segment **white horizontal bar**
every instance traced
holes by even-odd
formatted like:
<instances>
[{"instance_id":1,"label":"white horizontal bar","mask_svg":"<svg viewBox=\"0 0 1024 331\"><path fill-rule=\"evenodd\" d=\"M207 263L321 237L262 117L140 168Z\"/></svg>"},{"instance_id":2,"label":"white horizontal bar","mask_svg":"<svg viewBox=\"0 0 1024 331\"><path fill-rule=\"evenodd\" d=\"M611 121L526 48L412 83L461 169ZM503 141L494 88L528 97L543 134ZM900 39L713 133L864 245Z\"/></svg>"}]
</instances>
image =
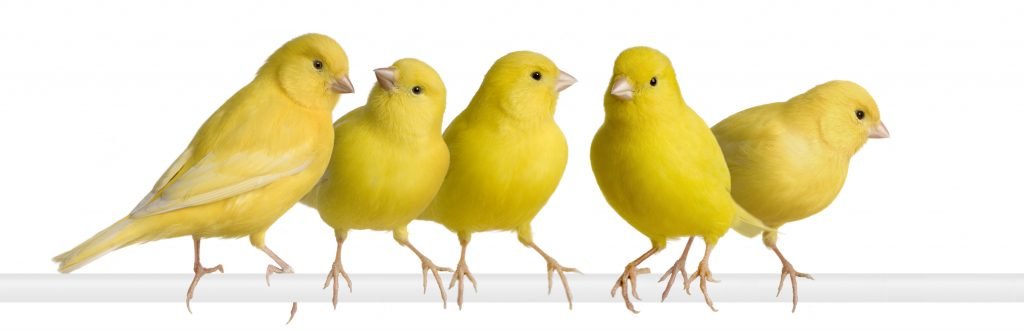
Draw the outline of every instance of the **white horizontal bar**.
<instances>
[{"instance_id":1,"label":"white horizontal bar","mask_svg":"<svg viewBox=\"0 0 1024 331\"><path fill-rule=\"evenodd\" d=\"M814 274L816 280L799 279L800 302L1024 302L1024 274ZM0 274L0 302L182 302L192 276L188 274ZM194 302L328 302L331 297L330 291L321 289L326 275L312 274L292 274L272 275L272 287L266 287L263 274L208 274L201 281L195 292ZM421 275L409 274L354 274L352 278L354 291L350 294L342 280L340 302L439 302L438 287L433 278L429 278L427 293L423 295ZM565 298L556 275L552 295L547 295L546 274L476 274L480 293L475 293L467 282L465 302L564 302ZM715 276L722 283L708 283L709 290L715 302L777 302L790 300L791 290L788 280L781 297L775 297L779 276L772 274L721 274ZM622 299L610 297L610 289L618 275L606 274L568 275L575 302L617 302ZM638 290L641 298L650 301L659 301L664 284L656 283L658 275L640 275ZM668 301L698 302L703 300L695 283L692 296L684 295L678 279ZM446 287L451 274L442 276ZM453 301L455 290L450 290L448 300Z\"/></svg>"}]
</instances>

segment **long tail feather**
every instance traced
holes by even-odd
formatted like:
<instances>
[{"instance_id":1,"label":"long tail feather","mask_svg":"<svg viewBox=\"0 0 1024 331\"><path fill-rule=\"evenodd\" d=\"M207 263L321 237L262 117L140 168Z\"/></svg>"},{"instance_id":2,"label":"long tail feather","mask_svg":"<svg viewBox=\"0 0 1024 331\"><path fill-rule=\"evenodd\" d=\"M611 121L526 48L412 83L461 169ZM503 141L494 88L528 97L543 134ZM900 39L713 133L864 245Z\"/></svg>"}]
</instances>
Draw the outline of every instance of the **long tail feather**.
<instances>
[{"instance_id":1,"label":"long tail feather","mask_svg":"<svg viewBox=\"0 0 1024 331\"><path fill-rule=\"evenodd\" d=\"M143 230L143 224L140 224L137 220L125 217L74 248L53 258L53 261L59 263L59 272L64 273L71 272L112 251L130 244L136 243L144 240L144 234L148 232Z\"/></svg>"},{"instance_id":2,"label":"long tail feather","mask_svg":"<svg viewBox=\"0 0 1024 331\"><path fill-rule=\"evenodd\" d=\"M759 235L763 232L775 232L776 230L767 226L759 219L748 212L738 204L734 202L736 213L732 223L732 229L744 236L749 237L753 237Z\"/></svg>"},{"instance_id":3,"label":"long tail feather","mask_svg":"<svg viewBox=\"0 0 1024 331\"><path fill-rule=\"evenodd\" d=\"M318 191L320 186L315 187L302 198L301 197L300 203L314 209L318 209Z\"/></svg>"}]
</instances>

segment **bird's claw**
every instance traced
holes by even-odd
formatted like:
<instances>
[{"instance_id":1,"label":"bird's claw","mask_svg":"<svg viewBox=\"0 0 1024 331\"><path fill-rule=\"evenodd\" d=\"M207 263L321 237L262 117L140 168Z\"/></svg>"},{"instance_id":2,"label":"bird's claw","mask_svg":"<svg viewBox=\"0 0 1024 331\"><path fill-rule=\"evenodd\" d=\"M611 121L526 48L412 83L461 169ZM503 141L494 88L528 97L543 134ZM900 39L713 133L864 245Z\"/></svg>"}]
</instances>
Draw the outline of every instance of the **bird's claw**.
<instances>
[{"instance_id":1,"label":"bird's claw","mask_svg":"<svg viewBox=\"0 0 1024 331\"><path fill-rule=\"evenodd\" d=\"M797 277L806 278L810 280L814 280L813 276L809 274L797 272L789 261L783 263L780 280L776 297L781 296L781 293L785 281L788 275L793 288L793 303L792 312L795 312L798 300Z\"/></svg>"},{"instance_id":2,"label":"bird's claw","mask_svg":"<svg viewBox=\"0 0 1024 331\"><path fill-rule=\"evenodd\" d=\"M267 267L265 277L266 283L269 288L270 284L270 276L273 274L290 273L294 273L294 270L290 266L286 265L282 268L272 264L269 264Z\"/></svg>"},{"instance_id":3,"label":"bird's claw","mask_svg":"<svg viewBox=\"0 0 1024 331\"><path fill-rule=\"evenodd\" d=\"M423 258L421 262L423 281L423 293L426 295L428 279L428 270L432 273L438 286L440 295L443 303L443 306L446 310L447 304L447 293L443 285L443 281L439 273L440 272L454 272L451 268L437 266L430 259Z\"/></svg>"},{"instance_id":4,"label":"bird's claw","mask_svg":"<svg viewBox=\"0 0 1024 331\"><path fill-rule=\"evenodd\" d=\"M458 282L458 290L457 303L460 310L462 309L464 294L464 279L468 278L473 286L474 292L477 292L477 283L474 276L469 270L468 266L463 259L460 261L453 273L452 279L449 285L448 290L452 289Z\"/></svg>"},{"instance_id":5,"label":"bird's claw","mask_svg":"<svg viewBox=\"0 0 1024 331\"><path fill-rule=\"evenodd\" d=\"M715 282L719 282L713 278L706 259L701 261L696 272L690 275L687 285L698 278L700 279L699 287L704 297L706 303L712 311L716 312L718 311L708 293L706 285L707 281Z\"/></svg>"},{"instance_id":6,"label":"bird's claw","mask_svg":"<svg viewBox=\"0 0 1024 331\"><path fill-rule=\"evenodd\" d=\"M565 267L559 264L558 262L551 258L546 258L547 262L548 293L550 296L553 285L553 274L557 272L562 283L565 291L570 311L573 306L573 297L565 275L566 272L572 272L582 274L578 269L570 267Z\"/></svg>"},{"instance_id":7,"label":"bird's claw","mask_svg":"<svg viewBox=\"0 0 1024 331\"><path fill-rule=\"evenodd\" d=\"M630 291L638 301L641 300L636 291L637 284L636 279L638 275L650 273L650 269L646 268L637 268L636 265L631 263L625 267L625 270L611 290L611 296L615 298L616 290L621 289L621 293L627 309L634 313L640 313L634 307L628 296ZM626 288L632 287L631 291Z\"/></svg>"},{"instance_id":8,"label":"bird's claw","mask_svg":"<svg viewBox=\"0 0 1024 331\"><path fill-rule=\"evenodd\" d=\"M348 274L346 273L339 260L332 264L332 267L327 276L323 288L326 289L329 285L333 283L332 305L336 310L339 294L338 295L339 281L338 277L339 275L346 281L350 294L352 291L352 284Z\"/></svg>"},{"instance_id":9,"label":"bird's claw","mask_svg":"<svg viewBox=\"0 0 1024 331\"><path fill-rule=\"evenodd\" d=\"M194 264L194 277L187 292L186 299L186 307L189 313L192 313L190 306L190 302L193 297L194 291L200 279L206 274L217 272L223 273L224 272L222 263L216 266L211 268L205 268L198 262Z\"/></svg>"},{"instance_id":10,"label":"bird's claw","mask_svg":"<svg viewBox=\"0 0 1024 331\"><path fill-rule=\"evenodd\" d=\"M662 282L669 279L661 298L663 303L669 294L671 289L678 274L681 274L685 293L690 296L690 286L689 288L690 280L688 274L685 269L685 263L684 258L681 258L661 276L658 282Z\"/></svg>"},{"instance_id":11,"label":"bird's claw","mask_svg":"<svg viewBox=\"0 0 1024 331\"><path fill-rule=\"evenodd\" d=\"M287 322L286 321L286 325L290 323L294 318L297 312L297 302L292 302L292 306L290 312L290 316Z\"/></svg>"}]
</instances>

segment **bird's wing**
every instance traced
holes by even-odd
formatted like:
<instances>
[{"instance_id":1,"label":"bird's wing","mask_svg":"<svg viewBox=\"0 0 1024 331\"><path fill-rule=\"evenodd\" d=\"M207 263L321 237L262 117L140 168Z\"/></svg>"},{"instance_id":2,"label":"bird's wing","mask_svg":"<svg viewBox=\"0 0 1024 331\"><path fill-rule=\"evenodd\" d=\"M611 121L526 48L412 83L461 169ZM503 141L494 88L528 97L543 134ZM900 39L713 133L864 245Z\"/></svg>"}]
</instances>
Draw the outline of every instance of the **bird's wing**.
<instances>
[{"instance_id":1,"label":"bird's wing","mask_svg":"<svg viewBox=\"0 0 1024 331\"><path fill-rule=\"evenodd\" d=\"M295 152L282 155L272 154L260 151L240 152L222 156L211 153L194 162L187 161L195 155L187 150L159 181L153 191L131 212L130 217L139 218L185 208L209 203L236 196L265 186L281 178L297 174L307 168L314 158L304 153ZM192 163L188 168L183 166L187 163Z\"/></svg>"},{"instance_id":2,"label":"bird's wing","mask_svg":"<svg viewBox=\"0 0 1024 331\"><path fill-rule=\"evenodd\" d=\"M752 157L756 153L772 147L779 136L783 133L784 129L778 121L778 113L782 103L776 103L755 107L733 115L717 124L712 129L723 152L727 157L730 169L744 166L751 162L748 158Z\"/></svg>"},{"instance_id":3,"label":"bird's wing","mask_svg":"<svg viewBox=\"0 0 1024 331\"><path fill-rule=\"evenodd\" d=\"M189 146L172 164L158 180L154 185L152 189L137 205L133 210L133 214L143 208L147 203L151 201L156 194L163 188L177 175L178 175L184 166L191 158L194 150L194 146Z\"/></svg>"}]
</instances>

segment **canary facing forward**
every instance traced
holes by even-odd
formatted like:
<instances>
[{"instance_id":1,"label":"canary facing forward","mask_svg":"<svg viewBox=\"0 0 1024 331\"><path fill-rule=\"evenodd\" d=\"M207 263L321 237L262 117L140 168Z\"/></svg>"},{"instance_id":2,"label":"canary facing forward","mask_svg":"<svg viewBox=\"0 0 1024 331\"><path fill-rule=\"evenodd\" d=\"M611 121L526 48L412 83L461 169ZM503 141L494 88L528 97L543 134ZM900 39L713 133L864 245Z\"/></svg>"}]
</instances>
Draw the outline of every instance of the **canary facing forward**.
<instances>
[{"instance_id":1,"label":"canary facing forward","mask_svg":"<svg viewBox=\"0 0 1024 331\"><path fill-rule=\"evenodd\" d=\"M444 303L447 297L438 271L452 271L437 266L409 242L407 225L425 209L440 187L448 168L449 152L441 134L441 126L446 100L446 89L439 75L428 64L416 59L403 59L386 68L376 69L377 84L372 89L365 105L348 113L335 123L334 150L329 167L318 184L302 201L317 209L322 219L333 228L337 242L336 256L324 287L333 282L333 305L337 306L339 276L345 279L351 291L351 282L341 263L341 248L350 230L368 230L391 231L396 241L410 249L421 261L425 291L428 271L432 272L439 288Z\"/></svg>"},{"instance_id":2,"label":"canary facing forward","mask_svg":"<svg viewBox=\"0 0 1024 331\"><path fill-rule=\"evenodd\" d=\"M701 290L709 307L716 310L706 288L706 281L713 281L708 261L713 248L734 222L747 223L757 227L763 227L758 220L747 213L735 203L730 195L730 178L724 157L707 125L686 103L681 94L676 75L669 58L657 50L647 47L635 47L623 51L615 61L612 77L604 98L605 121L594 137L591 149L591 162L596 179L606 200L628 223L650 239L652 248L627 265L612 289L612 297L619 289L628 310L636 312L629 298L629 291L637 299L636 284L639 264L666 246L667 240L682 237L691 237L681 257L661 278L671 277L662 296L663 301L668 295L677 273L681 273L687 291L692 280L699 276ZM707 245L703 258L693 276L686 275L684 264L694 236L701 236Z\"/></svg>"},{"instance_id":3,"label":"canary facing forward","mask_svg":"<svg viewBox=\"0 0 1024 331\"><path fill-rule=\"evenodd\" d=\"M554 120L555 107L559 93L574 83L576 79L562 71L547 57L534 52L521 51L508 54L497 60L485 76L480 88L467 107L446 129L444 139L451 152L451 162L448 173L440 190L421 218L436 221L457 234L463 250L449 289L458 283L458 305L462 308L464 289L464 278L468 278L476 289L476 282L466 264L465 253L473 233L493 230L516 231L520 242L533 249L546 260L550 294L553 271L559 274L571 307L572 297L564 273L575 269L562 266L534 243L530 224L557 187L567 163L567 144L564 136Z\"/></svg>"}]
</instances>

